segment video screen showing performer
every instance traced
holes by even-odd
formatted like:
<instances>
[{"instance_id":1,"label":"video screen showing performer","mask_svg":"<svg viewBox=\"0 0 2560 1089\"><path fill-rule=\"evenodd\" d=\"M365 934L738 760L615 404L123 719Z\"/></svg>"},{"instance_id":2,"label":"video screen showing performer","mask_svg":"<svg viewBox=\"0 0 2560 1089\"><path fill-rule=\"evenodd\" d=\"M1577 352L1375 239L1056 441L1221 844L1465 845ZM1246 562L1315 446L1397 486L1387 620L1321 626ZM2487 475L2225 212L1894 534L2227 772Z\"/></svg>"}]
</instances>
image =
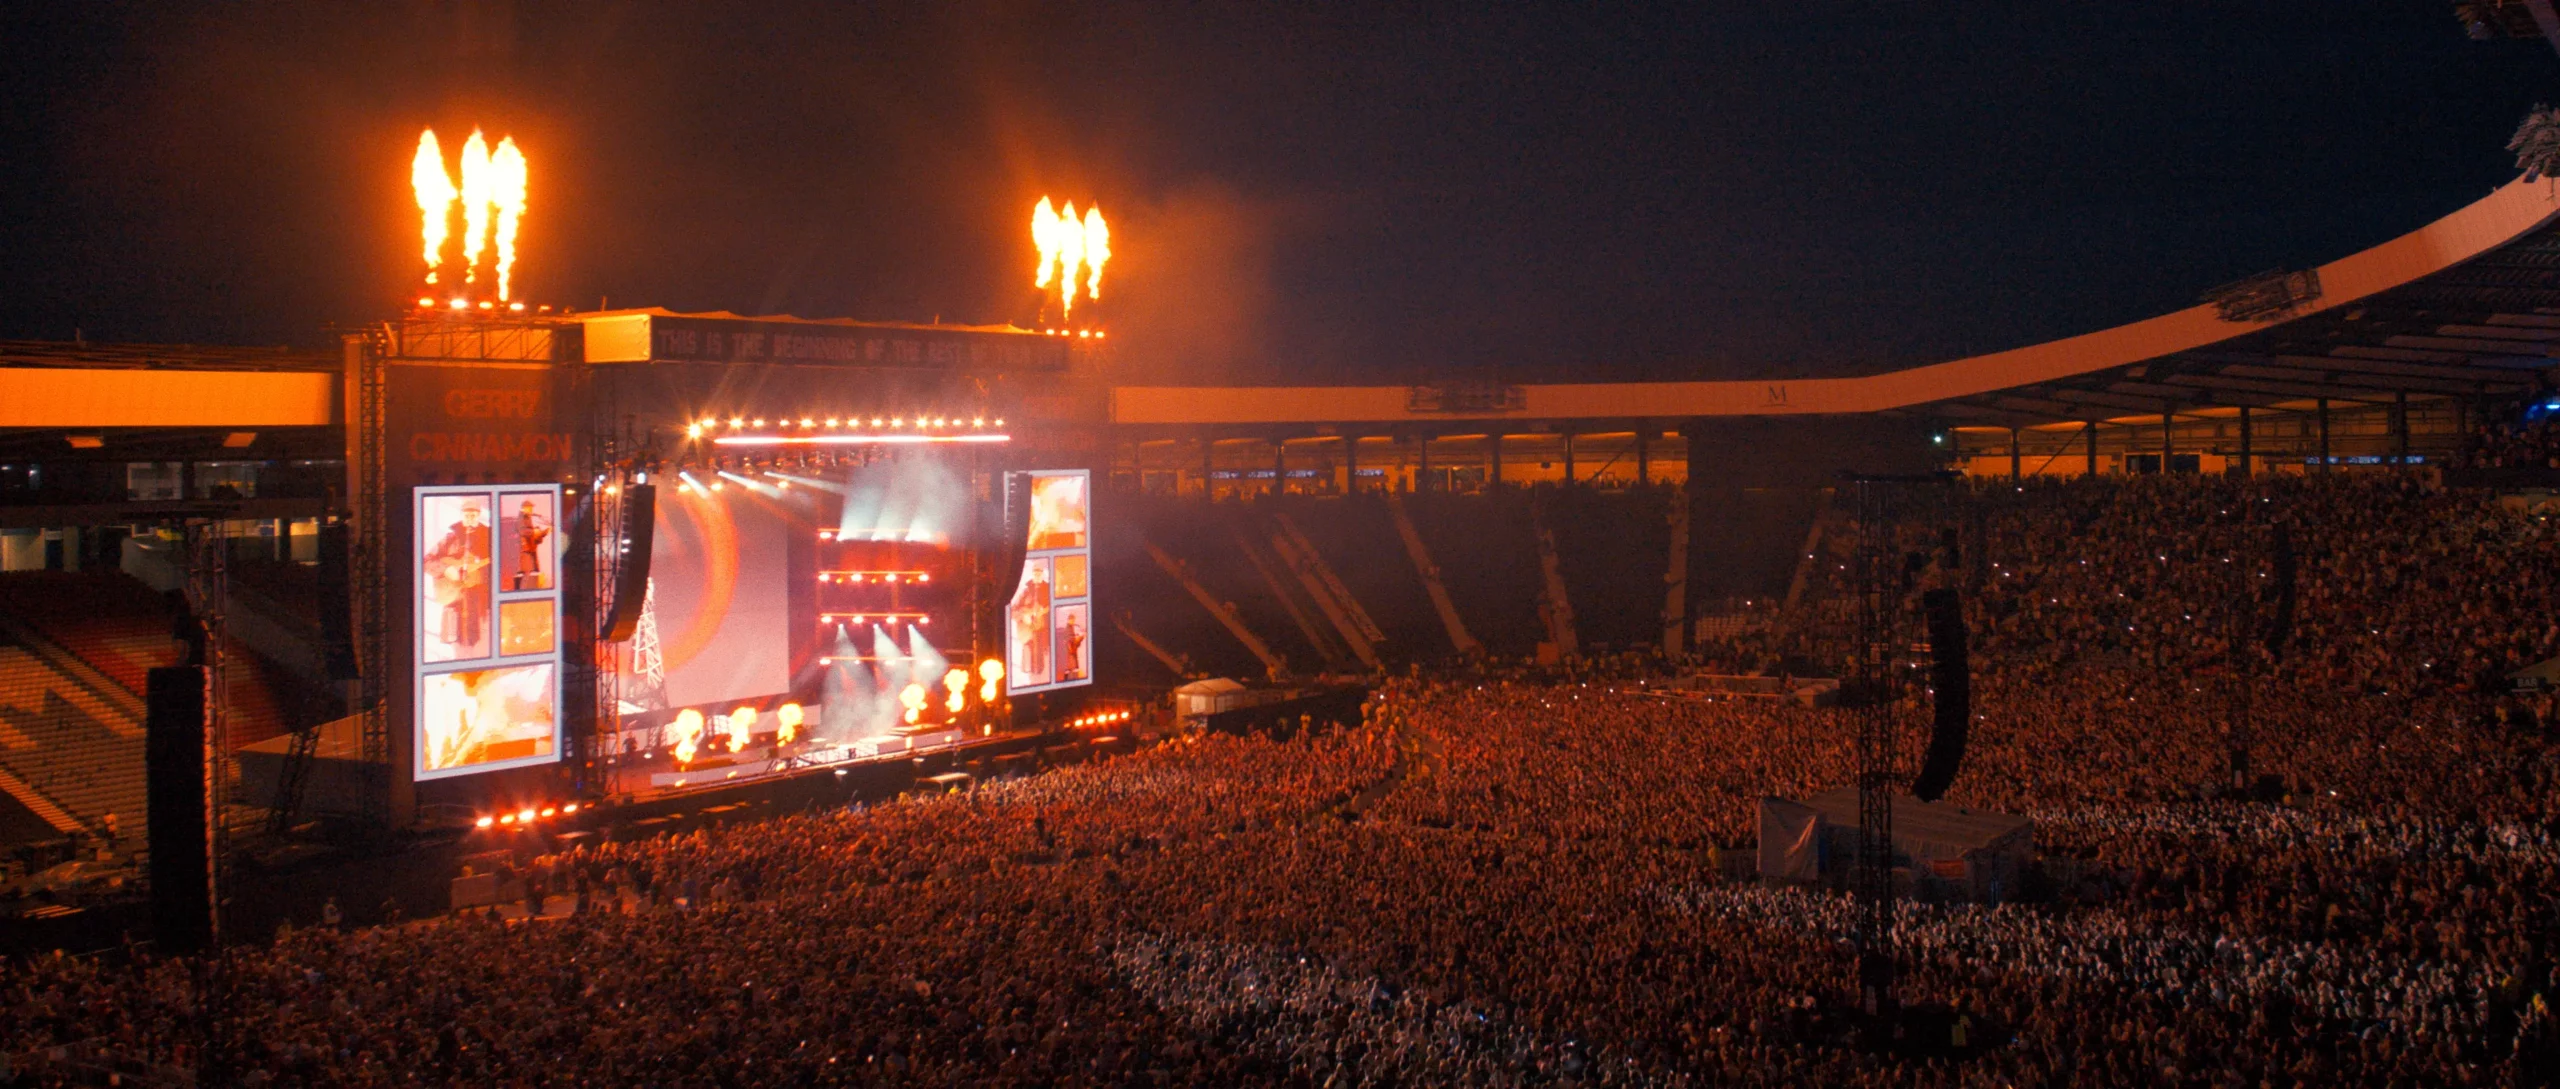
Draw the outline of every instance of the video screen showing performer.
<instances>
[{"instance_id":1,"label":"video screen showing performer","mask_svg":"<svg viewBox=\"0 0 2560 1089\"><path fill-rule=\"evenodd\" d=\"M1026 560L1021 580L1008 608L1007 624L1010 661L1007 677L1016 690L1052 684L1054 671L1051 624L1052 602L1052 561L1045 556Z\"/></svg>"},{"instance_id":2,"label":"video screen showing performer","mask_svg":"<svg viewBox=\"0 0 2560 1089\"><path fill-rule=\"evenodd\" d=\"M1032 470L1015 478L1023 504L1025 558L1020 580L1006 612L1008 673L1004 680L1007 692L1017 695L1093 683L1092 646L1090 476L1086 470Z\"/></svg>"},{"instance_id":3,"label":"video screen showing performer","mask_svg":"<svg viewBox=\"0 0 2560 1089\"><path fill-rule=\"evenodd\" d=\"M547 492L505 492L498 497L503 517L503 550L502 589L507 592L547 591L555 586L554 557L555 496Z\"/></svg>"},{"instance_id":4,"label":"video screen showing performer","mask_svg":"<svg viewBox=\"0 0 2560 1089\"><path fill-rule=\"evenodd\" d=\"M1089 680L1092 675L1091 661L1092 645L1089 618L1089 604L1080 603L1057 605L1053 610L1057 663L1057 683Z\"/></svg>"},{"instance_id":5,"label":"video screen showing performer","mask_svg":"<svg viewBox=\"0 0 2560 1089\"><path fill-rule=\"evenodd\" d=\"M482 770L489 765L547 760L556 756L556 669L551 663L432 674L421 679L419 777Z\"/></svg>"},{"instance_id":6,"label":"video screen showing performer","mask_svg":"<svg viewBox=\"0 0 2560 1089\"><path fill-rule=\"evenodd\" d=\"M491 655L492 527L488 511L493 501L488 493L428 494L420 497L419 536L427 543L419 555L421 661L434 663L485 658Z\"/></svg>"}]
</instances>

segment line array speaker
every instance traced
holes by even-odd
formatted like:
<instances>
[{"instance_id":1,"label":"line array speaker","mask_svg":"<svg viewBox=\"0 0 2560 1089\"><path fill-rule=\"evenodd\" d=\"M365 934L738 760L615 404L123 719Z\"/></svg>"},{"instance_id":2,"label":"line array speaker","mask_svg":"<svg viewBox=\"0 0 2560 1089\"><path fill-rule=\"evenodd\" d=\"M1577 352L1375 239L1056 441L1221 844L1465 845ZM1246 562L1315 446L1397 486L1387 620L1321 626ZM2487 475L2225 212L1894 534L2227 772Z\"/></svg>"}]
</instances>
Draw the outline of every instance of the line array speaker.
<instances>
[{"instance_id":1,"label":"line array speaker","mask_svg":"<svg viewBox=\"0 0 2560 1089\"><path fill-rule=\"evenodd\" d=\"M614 643L628 641L636 631L646 599L654 532L654 484L637 484L623 490L621 538L624 550L620 557L609 617L602 640Z\"/></svg>"},{"instance_id":2,"label":"line array speaker","mask_svg":"<svg viewBox=\"0 0 2560 1089\"><path fill-rule=\"evenodd\" d=\"M146 688L146 790L151 916L156 946L165 955L201 950L211 943L214 931L206 765L206 670L197 666L168 666L149 670Z\"/></svg>"},{"instance_id":3,"label":"line array speaker","mask_svg":"<svg viewBox=\"0 0 2560 1089\"><path fill-rule=\"evenodd\" d=\"M1970 711L1969 656L1960 595L1954 588L1939 588L1923 593L1922 603L1932 651L1932 669L1934 722L1931 738L1911 791L1922 801L1934 801L1944 795L1961 766L1969 734Z\"/></svg>"},{"instance_id":4,"label":"line array speaker","mask_svg":"<svg viewBox=\"0 0 2560 1089\"><path fill-rule=\"evenodd\" d=\"M318 615L325 675L333 681L359 680L361 670L353 639L351 576L351 528L345 521L322 524L318 536Z\"/></svg>"}]
</instances>

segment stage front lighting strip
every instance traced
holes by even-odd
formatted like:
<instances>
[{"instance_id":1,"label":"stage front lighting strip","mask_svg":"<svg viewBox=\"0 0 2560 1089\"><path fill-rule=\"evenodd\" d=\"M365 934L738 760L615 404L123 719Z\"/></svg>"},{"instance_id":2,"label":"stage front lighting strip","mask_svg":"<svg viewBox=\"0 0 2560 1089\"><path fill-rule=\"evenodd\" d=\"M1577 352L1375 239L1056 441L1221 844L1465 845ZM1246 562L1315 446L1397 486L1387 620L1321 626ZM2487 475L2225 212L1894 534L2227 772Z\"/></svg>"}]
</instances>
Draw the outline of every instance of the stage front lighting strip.
<instances>
[{"instance_id":1,"label":"stage front lighting strip","mask_svg":"<svg viewBox=\"0 0 2560 1089\"><path fill-rule=\"evenodd\" d=\"M759 447L778 446L841 446L852 445L965 443L974 444L1005 443L1010 441L1009 434L920 435L910 434L877 434L794 436L722 436L711 440L715 445Z\"/></svg>"}]
</instances>

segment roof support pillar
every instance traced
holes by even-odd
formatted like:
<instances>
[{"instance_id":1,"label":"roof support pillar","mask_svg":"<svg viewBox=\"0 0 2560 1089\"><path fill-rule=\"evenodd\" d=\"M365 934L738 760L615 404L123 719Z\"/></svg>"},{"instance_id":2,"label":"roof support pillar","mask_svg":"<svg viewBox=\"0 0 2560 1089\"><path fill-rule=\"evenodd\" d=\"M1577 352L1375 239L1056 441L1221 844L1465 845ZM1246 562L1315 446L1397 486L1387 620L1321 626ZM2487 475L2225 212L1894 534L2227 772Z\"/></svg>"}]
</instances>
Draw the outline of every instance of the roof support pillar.
<instances>
[{"instance_id":1,"label":"roof support pillar","mask_svg":"<svg viewBox=\"0 0 2560 1089\"><path fill-rule=\"evenodd\" d=\"M2331 470L2330 416L2328 399L2322 397L2316 401L2317 425L2317 443L2318 470L2325 473Z\"/></svg>"},{"instance_id":2,"label":"roof support pillar","mask_svg":"<svg viewBox=\"0 0 2560 1089\"><path fill-rule=\"evenodd\" d=\"M1358 447L1359 437L1355 432L1343 435L1345 472L1342 491L1346 495L1357 494L1359 487L1358 462Z\"/></svg>"},{"instance_id":3,"label":"roof support pillar","mask_svg":"<svg viewBox=\"0 0 2560 1089\"><path fill-rule=\"evenodd\" d=\"M2094 479L2099 473L2098 448L2098 423L2094 418L2086 422L2085 439L2086 475Z\"/></svg>"},{"instance_id":4,"label":"roof support pillar","mask_svg":"<svg viewBox=\"0 0 2560 1089\"><path fill-rule=\"evenodd\" d=\"M1203 432L1200 442L1201 455L1200 475L1203 501L1213 501L1215 497L1214 472L1216 439L1214 433Z\"/></svg>"},{"instance_id":5,"label":"roof support pillar","mask_svg":"<svg viewBox=\"0 0 2560 1089\"><path fill-rule=\"evenodd\" d=\"M2252 409L2244 404L2238 410L2240 464L2237 475L2244 478L2252 476L2254 472L2253 425Z\"/></svg>"},{"instance_id":6,"label":"roof support pillar","mask_svg":"<svg viewBox=\"0 0 2560 1089\"><path fill-rule=\"evenodd\" d=\"M2174 410L2176 406L2174 401L2164 402L2162 413L2163 430L2160 471L2164 476L2171 471L2170 461L2174 451Z\"/></svg>"},{"instance_id":7,"label":"roof support pillar","mask_svg":"<svg viewBox=\"0 0 2560 1089\"><path fill-rule=\"evenodd\" d=\"M1503 435L1498 428L1491 431L1488 438L1488 482L1491 487L1498 488L1503 485Z\"/></svg>"},{"instance_id":8,"label":"roof support pillar","mask_svg":"<svg viewBox=\"0 0 2560 1089\"><path fill-rule=\"evenodd\" d=\"M1432 436L1425 432L1416 438L1416 474L1414 490L1418 492L1429 489L1430 464L1429 459L1429 444Z\"/></svg>"},{"instance_id":9,"label":"roof support pillar","mask_svg":"<svg viewBox=\"0 0 2560 1089\"><path fill-rule=\"evenodd\" d=\"M1275 435L1272 439L1274 477L1270 495L1278 496L1286 493L1287 486L1286 442L1284 436Z\"/></svg>"},{"instance_id":10,"label":"roof support pillar","mask_svg":"<svg viewBox=\"0 0 2560 1089\"><path fill-rule=\"evenodd\" d=\"M2394 442L2394 464L2403 466L2407 465L2410 448L2410 429L2407 391L2396 392L2391 418Z\"/></svg>"},{"instance_id":11,"label":"roof support pillar","mask_svg":"<svg viewBox=\"0 0 2560 1089\"><path fill-rule=\"evenodd\" d=\"M1636 480L1639 485L1650 483L1649 466L1650 441L1654 427L1649 420L1638 420L1635 435Z\"/></svg>"},{"instance_id":12,"label":"roof support pillar","mask_svg":"<svg viewBox=\"0 0 2560 1089\"><path fill-rule=\"evenodd\" d=\"M1575 433L1568 428L1562 434L1564 483L1570 487L1576 479L1576 454Z\"/></svg>"},{"instance_id":13,"label":"roof support pillar","mask_svg":"<svg viewBox=\"0 0 2560 1089\"><path fill-rule=\"evenodd\" d=\"M2022 451L2021 446L2022 436L2019 427L2010 427L2009 461L2010 459L2010 479L2014 485L2022 479Z\"/></svg>"}]
</instances>

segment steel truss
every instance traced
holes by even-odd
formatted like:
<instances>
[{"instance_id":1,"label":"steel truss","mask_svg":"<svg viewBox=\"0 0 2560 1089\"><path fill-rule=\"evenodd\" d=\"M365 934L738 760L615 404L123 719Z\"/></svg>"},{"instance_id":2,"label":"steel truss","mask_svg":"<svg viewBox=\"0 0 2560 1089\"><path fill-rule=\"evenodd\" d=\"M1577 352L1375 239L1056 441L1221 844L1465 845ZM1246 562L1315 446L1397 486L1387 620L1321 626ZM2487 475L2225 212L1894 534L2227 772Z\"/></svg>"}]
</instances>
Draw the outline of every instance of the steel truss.
<instances>
[{"instance_id":1,"label":"steel truss","mask_svg":"<svg viewBox=\"0 0 2560 1089\"><path fill-rule=\"evenodd\" d=\"M1881 1016L1892 1011L1895 973L1893 795L1904 777L1899 739L1910 674L1918 665L1911 613L1921 577L1931 565L1940 569L1937 577L1954 577L1944 556L1934 565L1925 563L1926 549L1905 553L1897 537L1898 523L1918 505L1937 506L1944 501L1945 478L1937 476L1888 477L1851 476L1859 532L1852 567L1856 624L1847 697L1855 717L1860 827L1851 880L1856 905L1854 941L1857 952L1856 976L1862 1009ZM1934 511L1922 521L1935 525L1940 520Z\"/></svg>"},{"instance_id":2,"label":"steel truss","mask_svg":"<svg viewBox=\"0 0 2560 1089\"><path fill-rule=\"evenodd\" d=\"M188 521L186 530L189 558L185 593L191 616L201 635L201 663L206 685L204 747L208 864L207 877L212 908L211 939L218 945L221 940L223 874L229 854L231 809L237 785L236 766L229 741L226 630L228 537L226 523L218 517Z\"/></svg>"},{"instance_id":3,"label":"steel truss","mask_svg":"<svg viewBox=\"0 0 2560 1089\"><path fill-rule=\"evenodd\" d=\"M355 503L356 535L350 566L350 596L358 616L357 647L360 678L356 706L360 735L359 789L362 823L376 833L389 830L392 776L387 695L391 662L389 618L388 537L389 509L386 458L388 355L395 340L392 328L386 324L369 330L357 363L357 432L352 442L357 474Z\"/></svg>"}]
</instances>

